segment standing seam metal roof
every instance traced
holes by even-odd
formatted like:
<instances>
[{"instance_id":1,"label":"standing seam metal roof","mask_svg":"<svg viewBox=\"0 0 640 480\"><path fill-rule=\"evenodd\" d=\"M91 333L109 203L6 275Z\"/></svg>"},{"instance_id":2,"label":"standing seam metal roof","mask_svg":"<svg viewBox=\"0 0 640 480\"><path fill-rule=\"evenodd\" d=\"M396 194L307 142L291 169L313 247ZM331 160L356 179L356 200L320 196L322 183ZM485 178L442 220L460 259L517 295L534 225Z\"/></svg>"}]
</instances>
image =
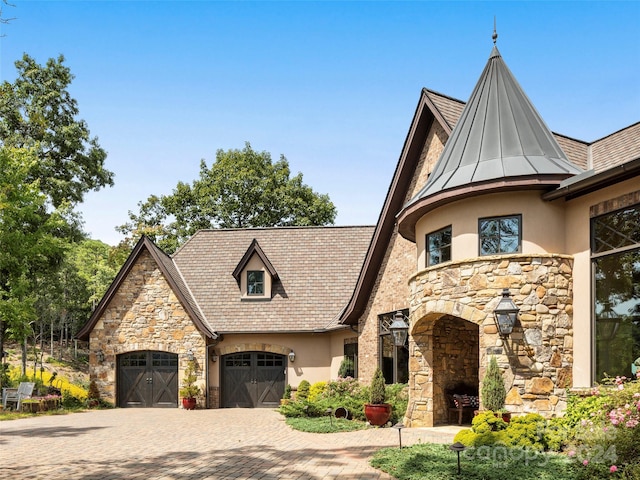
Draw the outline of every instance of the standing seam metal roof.
<instances>
[{"instance_id":1,"label":"standing seam metal roof","mask_svg":"<svg viewBox=\"0 0 640 480\"><path fill-rule=\"evenodd\" d=\"M427 183L407 205L445 190L512 177L543 176L548 175L565 178L583 172L568 160L552 134L502 59L498 49L494 46L487 64Z\"/></svg>"}]
</instances>

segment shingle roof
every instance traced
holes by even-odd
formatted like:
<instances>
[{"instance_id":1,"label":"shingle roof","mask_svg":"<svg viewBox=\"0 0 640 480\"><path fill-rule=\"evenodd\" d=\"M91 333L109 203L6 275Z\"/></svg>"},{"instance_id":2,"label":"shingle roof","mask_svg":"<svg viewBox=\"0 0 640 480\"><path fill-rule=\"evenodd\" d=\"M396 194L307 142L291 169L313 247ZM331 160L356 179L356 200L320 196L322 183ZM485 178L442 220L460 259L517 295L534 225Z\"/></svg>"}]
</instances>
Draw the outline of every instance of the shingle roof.
<instances>
[{"instance_id":1,"label":"shingle roof","mask_svg":"<svg viewBox=\"0 0 640 480\"><path fill-rule=\"evenodd\" d=\"M244 229L220 229L199 231L173 255L173 260L190 291L211 327L218 333L261 332L301 332L322 331L335 326L335 320L346 305L352 293L374 230L372 226L355 227L287 227ZM263 252L279 275L270 300L242 300L239 286L232 273L254 240L258 242Z\"/></svg>"},{"instance_id":2,"label":"shingle roof","mask_svg":"<svg viewBox=\"0 0 640 480\"><path fill-rule=\"evenodd\" d=\"M592 155L592 168L597 172L610 168L621 163L640 158L640 122L638 122L596 141L592 143L591 147Z\"/></svg>"}]
</instances>

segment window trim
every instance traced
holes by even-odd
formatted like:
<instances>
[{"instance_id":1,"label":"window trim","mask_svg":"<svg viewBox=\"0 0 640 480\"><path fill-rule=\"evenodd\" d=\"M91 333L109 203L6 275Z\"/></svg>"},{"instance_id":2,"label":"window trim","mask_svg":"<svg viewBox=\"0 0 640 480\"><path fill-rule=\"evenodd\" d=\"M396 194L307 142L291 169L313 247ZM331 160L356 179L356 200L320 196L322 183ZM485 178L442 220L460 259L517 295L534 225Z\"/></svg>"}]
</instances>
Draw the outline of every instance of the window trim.
<instances>
[{"instance_id":1,"label":"window trim","mask_svg":"<svg viewBox=\"0 0 640 480\"><path fill-rule=\"evenodd\" d=\"M452 226L451 224L438 230L430 232L425 235L425 266L429 267L442 264L451 261L452 257ZM447 231L448 229L450 236L450 242L447 246L449 247L449 258L436 263L431 263L430 259L429 238L438 234ZM442 252L442 248L439 248L440 252Z\"/></svg>"},{"instance_id":2,"label":"window trim","mask_svg":"<svg viewBox=\"0 0 640 480\"><path fill-rule=\"evenodd\" d=\"M478 241L478 257L484 257L494 255L506 255L522 253L522 241L523 219L522 214L511 214L507 215L503 215L484 217L478 219L477 227ZM516 251L512 252L505 252L499 251L497 252L482 254L482 245L481 222L485 221L507 219L509 218L516 218L518 221L518 245Z\"/></svg>"}]
</instances>

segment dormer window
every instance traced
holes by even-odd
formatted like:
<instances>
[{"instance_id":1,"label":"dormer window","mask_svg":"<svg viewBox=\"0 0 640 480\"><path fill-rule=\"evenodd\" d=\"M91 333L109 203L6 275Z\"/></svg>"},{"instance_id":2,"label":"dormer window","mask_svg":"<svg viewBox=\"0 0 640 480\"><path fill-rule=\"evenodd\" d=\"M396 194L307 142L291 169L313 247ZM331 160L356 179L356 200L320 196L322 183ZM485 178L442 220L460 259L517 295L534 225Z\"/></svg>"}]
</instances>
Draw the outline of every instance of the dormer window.
<instances>
[{"instance_id":1,"label":"dormer window","mask_svg":"<svg viewBox=\"0 0 640 480\"><path fill-rule=\"evenodd\" d=\"M249 270L247 273L247 295L252 296L264 296L265 292L265 286L264 271L253 270Z\"/></svg>"},{"instance_id":2,"label":"dormer window","mask_svg":"<svg viewBox=\"0 0 640 480\"><path fill-rule=\"evenodd\" d=\"M270 300L272 297L274 285L279 279L277 272L256 240L254 239L238 264L234 270L233 275L238 284L242 300Z\"/></svg>"}]
</instances>

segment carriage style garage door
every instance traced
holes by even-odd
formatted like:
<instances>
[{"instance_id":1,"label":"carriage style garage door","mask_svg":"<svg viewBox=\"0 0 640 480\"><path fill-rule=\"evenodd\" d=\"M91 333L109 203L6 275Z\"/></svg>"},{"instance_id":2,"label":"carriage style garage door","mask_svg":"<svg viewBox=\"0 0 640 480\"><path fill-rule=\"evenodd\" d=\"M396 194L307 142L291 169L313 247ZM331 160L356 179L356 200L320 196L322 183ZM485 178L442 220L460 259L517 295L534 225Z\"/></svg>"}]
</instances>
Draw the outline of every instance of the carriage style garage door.
<instances>
[{"instance_id":1,"label":"carriage style garage door","mask_svg":"<svg viewBox=\"0 0 640 480\"><path fill-rule=\"evenodd\" d=\"M118 377L117 386L119 407L157 407L178 408L178 354L156 351L141 351L124 354L118 357Z\"/></svg>"},{"instance_id":2,"label":"carriage style garage door","mask_svg":"<svg viewBox=\"0 0 640 480\"><path fill-rule=\"evenodd\" d=\"M285 356L266 352L244 352L224 356L222 362L222 407L277 407L284 393L286 361Z\"/></svg>"}]
</instances>

